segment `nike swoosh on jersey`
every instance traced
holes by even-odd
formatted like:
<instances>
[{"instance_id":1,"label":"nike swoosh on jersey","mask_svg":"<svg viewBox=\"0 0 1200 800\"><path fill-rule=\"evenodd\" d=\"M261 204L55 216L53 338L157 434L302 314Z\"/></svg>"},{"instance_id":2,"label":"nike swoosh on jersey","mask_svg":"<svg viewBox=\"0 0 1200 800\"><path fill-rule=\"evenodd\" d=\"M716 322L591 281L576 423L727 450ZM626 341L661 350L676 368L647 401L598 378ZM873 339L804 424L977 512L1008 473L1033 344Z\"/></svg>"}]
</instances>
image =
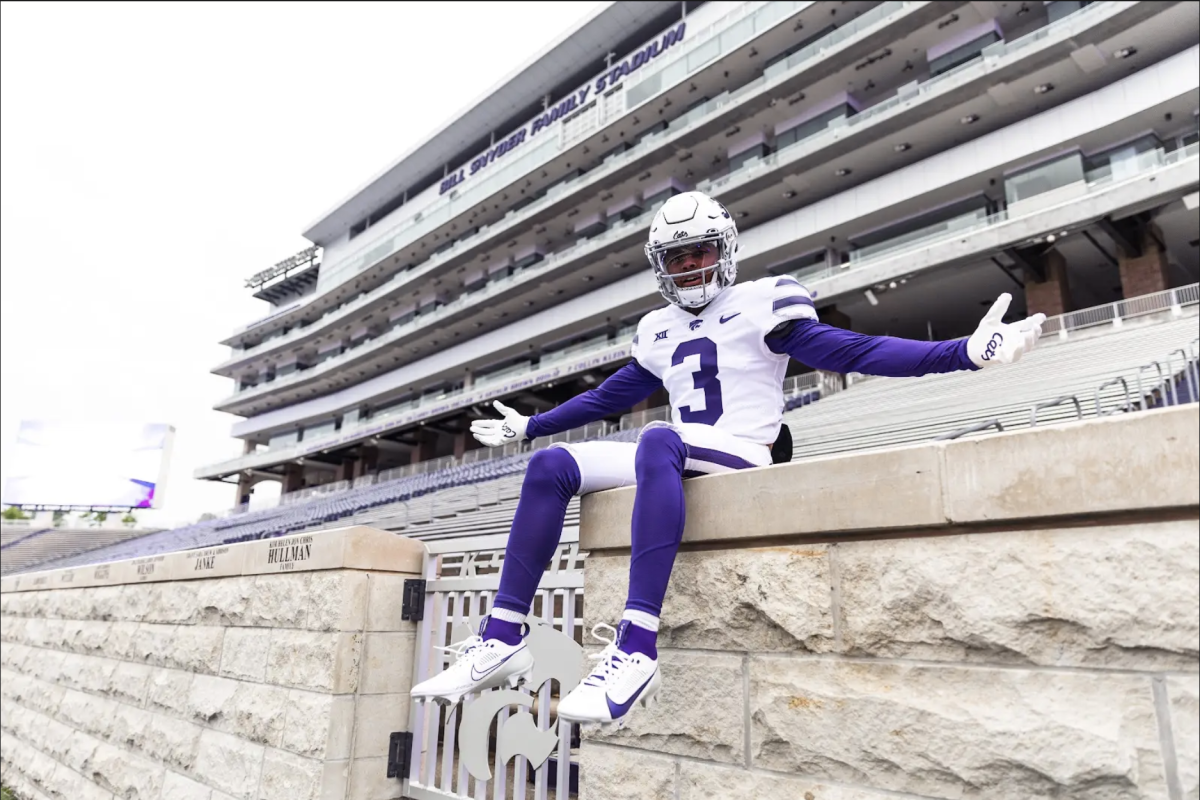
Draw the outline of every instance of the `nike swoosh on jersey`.
<instances>
[{"instance_id":1,"label":"nike swoosh on jersey","mask_svg":"<svg viewBox=\"0 0 1200 800\"><path fill-rule=\"evenodd\" d=\"M629 710L633 703L637 700L653 678L655 673L653 671L645 682L623 703L615 703L606 690L605 697L609 710L611 719L615 720L625 715Z\"/></svg>"},{"instance_id":2,"label":"nike swoosh on jersey","mask_svg":"<svg viewBox=\"0 0 1200 800\"><path fill-rule=\"evenodd\" d=\"M722 316L719 321L721 325L727 322L740 315L743 312L737 312L727 317Z\"/></svg>"},{"instance_id":3,"label":"nike swoosh on jersey","mask_svg":"<svg viewBox=\"0 0 1200 800\"><path fill-rule=\"evenodd\" d=\"M471 667L471 676L472 680L480 680L489 675L505 663L524 648L520 648L503 659L485 672L477 673L473 665Z\"/></svg>"}]
</instances>

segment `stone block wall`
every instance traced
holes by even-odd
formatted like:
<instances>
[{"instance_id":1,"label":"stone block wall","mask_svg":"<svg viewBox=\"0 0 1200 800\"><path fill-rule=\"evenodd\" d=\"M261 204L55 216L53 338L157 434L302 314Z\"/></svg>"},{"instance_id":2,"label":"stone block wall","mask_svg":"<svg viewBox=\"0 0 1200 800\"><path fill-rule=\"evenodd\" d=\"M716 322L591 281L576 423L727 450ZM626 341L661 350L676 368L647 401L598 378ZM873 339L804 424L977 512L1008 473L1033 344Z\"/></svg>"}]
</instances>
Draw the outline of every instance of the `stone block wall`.
<instances>
[{"instance_id":1,"label":"stone block wall","mask_svg":"<svg viewBox=\"0 0 1200 800\"><path fill-rule=\"evenodd\" d=\"M688 526L662 614L659 648L664 684L659 706L636 710L625 731L587 734L580 751L582 798L760 798L764 800L882 800L886 798L1200 798L1200 619L1200 427L1194 407L963 441L828 458L688 481ZM628 584L628 518L633 492L622 489L585 499L581 527L588 619L612 623L621 617Z\"/></svg>"},{"instance_id":2,"label":"stone block wall","mask_svg":"<svg viewBox=\"0 0 1200 800\"><path fill-rule=\"evenodd\" d=\"M0 593L0 697L3 781L24 800L342 800L389 800L400 797L401 780L385 778L389 733L407 730L415 625L400 620L404 579L419 575L421 545L377 530L355 528L222 548L229 576L189 580L173 579L201 563L193 554L170 554L154 563L163 581ZM298 543L303 560L278 559L289 542ZM137 574L123 563L110 565L103 573ZM61 571L38 585L62 585ZM87 582L79 567L69 583ZM325 568L304 572L305 562Z\"/></svg>"}]
</instances>

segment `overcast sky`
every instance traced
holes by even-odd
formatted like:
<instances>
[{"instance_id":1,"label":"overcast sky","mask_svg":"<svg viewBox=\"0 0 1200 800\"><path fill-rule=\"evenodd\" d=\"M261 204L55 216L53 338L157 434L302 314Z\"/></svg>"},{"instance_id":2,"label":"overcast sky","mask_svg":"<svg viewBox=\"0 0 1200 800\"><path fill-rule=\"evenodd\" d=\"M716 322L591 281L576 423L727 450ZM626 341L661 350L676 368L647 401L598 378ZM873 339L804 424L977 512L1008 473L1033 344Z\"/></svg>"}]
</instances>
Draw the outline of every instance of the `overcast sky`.
<instances>
[{"instance_id":1,"label":"overcast sky","mask_svg":"<svg viewBox=\"0 0 1200 800\"><path fill-rule=\"evenodd\" d=\"M140 514L143 524L184 523L233 505L234 487L192 480L194 468L241 454L229 431L236 418L211 409L234 385L208 372L229 354L217 341L269 309L243 286L244 279L307 246L302 229L602 3L129 3L4 3L0 9L0 473L13 474L13 444L20 419L106 419L173 424L177 431L163 511Z\"/></svg>"}]
</instances>

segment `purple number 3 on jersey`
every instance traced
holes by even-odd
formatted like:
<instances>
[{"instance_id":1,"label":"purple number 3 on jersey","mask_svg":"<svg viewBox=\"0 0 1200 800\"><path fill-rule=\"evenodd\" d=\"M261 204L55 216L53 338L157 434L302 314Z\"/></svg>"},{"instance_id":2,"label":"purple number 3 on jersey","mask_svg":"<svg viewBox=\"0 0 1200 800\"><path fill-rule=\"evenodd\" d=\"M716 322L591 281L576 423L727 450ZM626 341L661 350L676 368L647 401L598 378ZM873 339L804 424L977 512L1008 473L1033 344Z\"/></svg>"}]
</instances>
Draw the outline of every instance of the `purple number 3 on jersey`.
<instances>
[{"instance_id":1,"label":"purple number 3 on jersey","mask_svg":"<svg viewBox=\"0 0 1200 800\"><path fill-rule=\"evenodd\" d=\"M674 352L672 358L672 365L677 366L690 356L697 354L700 358L700 368L692 372L694 387L704 393L705 408L696 412L689 406L679 407L681 422L715 425L723 413L720 381L717 376L719 370L716 344L708 338L698 338L681 343Z\"/></svg>"}]
</instances>

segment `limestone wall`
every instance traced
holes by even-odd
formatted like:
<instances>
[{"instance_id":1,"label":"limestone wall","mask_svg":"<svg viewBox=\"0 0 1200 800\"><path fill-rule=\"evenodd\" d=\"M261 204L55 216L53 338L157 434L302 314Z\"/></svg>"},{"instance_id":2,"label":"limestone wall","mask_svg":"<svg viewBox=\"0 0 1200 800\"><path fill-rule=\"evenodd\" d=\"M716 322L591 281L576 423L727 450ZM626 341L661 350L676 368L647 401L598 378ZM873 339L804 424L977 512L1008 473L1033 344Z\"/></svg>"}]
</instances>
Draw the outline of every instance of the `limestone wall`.
<instances>
[{"instance_id":1,"label":"limestone wall","mask_svg":"<svg viewBox=\"0 0 1200 800\"><path fill-rule=\"evenodd\" d=\"M1 596L0 693L3 781L25 800L342 800L389 800L400 797L401 780L385 778L389 732L406 730L415 625L400 620L404 579L419 576L424 549L420 543L373 529L360 527L5 579Z\"/></svg>"},{"instance_id":2,"label":"limestone wall","mask_svg":"<svg viewBox=\"0 0 1200 800\"><path fill-rule=\"evenodd\" d=\"M827 458L687 481L688 523L664 609L659 643L664 685L661 706L636 712L625 732L587 735L580 752L582 798L755 798L787 800L891 800L898 798L1200 798L1200 680L1198 676L1200 581L1200 420L1193 406L954 442ZM586 497L580 524L589 622L616 622L626 600L631 489Z\"/></svg>"}]
</instances>

